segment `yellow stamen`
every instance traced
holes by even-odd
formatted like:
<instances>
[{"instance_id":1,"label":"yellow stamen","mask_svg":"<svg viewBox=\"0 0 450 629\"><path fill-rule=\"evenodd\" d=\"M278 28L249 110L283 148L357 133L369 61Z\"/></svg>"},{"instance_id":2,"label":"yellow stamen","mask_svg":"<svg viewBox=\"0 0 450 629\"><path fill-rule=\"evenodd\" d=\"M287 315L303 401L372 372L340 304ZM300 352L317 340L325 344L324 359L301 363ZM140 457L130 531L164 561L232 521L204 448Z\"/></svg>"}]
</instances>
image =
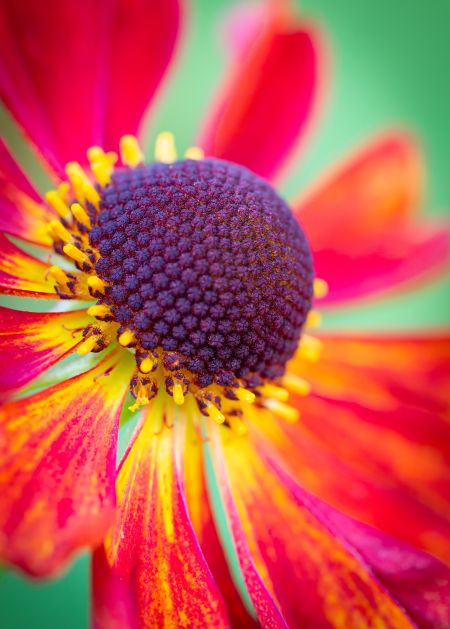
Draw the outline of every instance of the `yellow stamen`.
<instances>
[{"instance_id":1,"label":"yellow stamen","mask_svg":"<svg viewBox=\"0 0 450 629\"><path fill-rule=\"evenodd\" d=\"M299 420L300 414L298 410L280 401L272 399L265 400L265 406L276 414L285 420L291 423L294 423Z\"/></svg>"},{"instance_id":2,"label":"yellow stamen","mask_svg":"<svg viewBox=\"0 0 450 629\"><path fill-rule=\"evenodd\" d=\"M83 187L84 187L85 182L84 180L81 176L77 175L73 175L71 178L71 183L73 190L74 196L80 200L84 199Z\"/></svg>"},{"instance_id":3,"label":"yellow stamen","mask_svg":"<svg viewBox=\"0 0 450 629\"><path fill-rule=\"evenodd\" d=\"M117 162L118 158L118 156L116 152L112 151L109 151L104 154L105 161L106 161L110 164L111 168Z\"/></svg>"},{"instance_id":4,"label":"yellow stamen","mask_svg":"<svg viewBox=\"0 0 450 629\"><path fill-rule=\"evenodd\" d=\"M283 378L283 383L285 387L294 393L301 396L305 396L309 394L311 390L311 386L308 381L300 377L293 374L287 373Z\"/></svg>"},{"instance_id":5,"label":"yellow stamen","mask_svg":"<svg viewBox=\"0 0 450 629\"><path fill-rule=\"evenodd\" d=\"M298 352L300 357L311 362L318 362L322 348L322 342L318 339L314 337L307 335L302 335Z\"/></svg>"},{"instance_id":6,"label":"yellow stamen","mask_svg":"<svg viewBox=\"0 0 450 629\"><path fill-rule=\"evenodd\" d=\"M196 160L200 160L204 158L204 152L201 148L196 146L192 146L187 149L185 153L185 157L188 159Z\"/></svg>"},{"instance_id":7,"label":"yellow stamen","mask_svg":"<svg viewBox=\"0 0 450 629\"><path fill-rule=\"evenodd\" d=\"M45 194L46 199L49 204L62 218L66 218L70 212L69 208L65 202L61 197L56 191L50 191Z\"/></svg>"},{"instance_id":8,"label":"yellow stamen","mask_svg":"<svg viewBox=\"0 0 450 629\"><path fill-rule=\"evenodd\" d=\"M154 364L155 361L148 357L145 357L141 362L139 368L141 372L145 374L151 372L153 368Z\"/></svg>"},{"instance_id":9,"label":"yellow stamen","mask_svg":"<svg viewBox=\"0 0 450 629\"><path fill-rule=\"evenodd\" d=\"M71 206L71 211L76 220L83 225L89 229L91 228L91 222L88 214L85 210L80 203L73 203Z\"/></svg>"},{"instance_id":10,"label":"yellow stamen","mask_svg":"<svg viewBox=\"0 0 450 629\"><path fill-rule=\"evenodd\" d=\"M328 284L324 279L316 278L313 283L313 288L314 296L319 299L324 297L328 294L328 290L329 290Z\"/></svg>"},{"instance_id":11,"label":"yellow stamen","mask_svg":"<svg viewBox=\"0 0 450 629\"><path fill-rule=\"evenodd\" d=\"M268 383L258 388L265 397L273 398L279 400L283 402L288 400L289 394L287 390L281 387L279 387L269 383Z\"/></svg>"},{"instance_id":12,"label":"yellow stamen","mask_svg":"<svg viewBox=\"0 0 450 629\"><path fill-rule=\"evenodd\" d=\"M98 276L94 275L95 276L90 276L87 281L88 286L94 291L97 291L103 293L105 288L105 284L102 279L101 280Z\"/></svg>"},{"instance_id":13,"label":"yellow stamen","mask_svg":"<svg viewBox=\"0 0 450 629\"><path fill-rule=\"evenodd\" d=\"M131 135L123 135L120 140L120 149L121 159L124 164L133 168L139 165L143 161L144 157L143 153L135 136Z\"/></svg>"},{"instance_id":14,"label":"yellow stamen","mask_svg":"<svg viewBox=\"0 0 450 629\"><path fill-rule=\"evenodd\" d=\"M313 328L317 327L321 324L322 318L321 314L316 310L312 310L308 313L307 318L305 323L305 327L310 329Z\"/></svg>"},{"instance_id":15,"label":"yellow stamen","mask_svg":"<svg viewBox=\"0 0 450 629\"><path fill-rule=\"evenodd\" d=\"M83 183L82 188L82 193L85 199L86 199L95 206L98 206L100 200L100 196L98 192L95 188L91 183Z\"/></svg>"},{"instance_id":16,"label":"yellow stamen","mask_svg":"<svg viewBox=\"0 0 450 629\"><path fill-rule=\"evenodd\" d=\"M249 403L253 403L255 400L255 394L251 391L247 389L243 388L239 388L234 390L234 392L239 400L245 402Z\"/></svg>"},{"instance_id":17,"label":"yellow stamen","mask_svg":"<svg viewBox=\"0 0 450 629\"><path fill-rule=\"evenodd\" d=\"M52 220L49 224L52 233L58 237L61 240L65 242L70 242L72 239L70 232L57 220Z\"/></svg>"},{"instance_id":18,"label":"yellow stamen","mask_svg":"<svg viewBox=\"0 0 450 629\"><path fill-rule=\"evenodd\" d=\"M206 409L205 409L208 416L214 421L219 424L221 424L225 421L225 417L219 410L216 406L211 403L207 401L205 401L207 405Z\"/></svg>"},{"instance_id":19,"label":"yellow stamen","mask_svg":"<svg viewBox=\"0 0 450 629\"><path fill-rule=\"evenodd\" d=\"M93 145L87 149L86 155L91 165L94 162L101 161L103 160L105 156L105 152L104 151L101 147L97 145Z\"/></svg>"},{"instance_id":20,"label":"yellow stamen","mask_svg":"<svg viewBox=\"0 0 450 629\"><path fill-rule=\"evenodd\" d=\"M103 187L111 182L110 172L111 170L107 163L98 161L100 162L95 162L91 163L91 169L95 178L99 184Z\"/></svg>"},{"instance_id":21,"label":"yellow stamen","mask_svg":"<svg viewBox=\"0 0 450 629\"><path fill-rule=\"evenodd\" d=\"M85 183L89 183L89 179L86 173L79 163L74 161L66 163L65 170L67 176L72 184L73 186L73 180L82 181Z\"/></svg>"},{"instance_id":22,"label":"yellow stamen","mask_svg":"<svg viewBox=\"0 0 450 629\"><path fill-rule=\"evenodd\" d=\"M78 354L82 356L86 355L94 349L99 339L99 337L95 335L91 335L82 342L80 346L76 350Z\"/></svg>"},{"instance_id":23,"label":"yellow stamen","mask_svg":"<svg viewBox=\"0 0 450 629\"><path fill-rule=\"evenodd\" d=\"M125 347L131 344L134 340L134 335L132 331L130 330L125 330L125 331L121 333L118 339L119 343L123 346Z\"/></svg>"},{"instance_id":24,"label":"yellow stamen","mask_svg":"<svg viewBox=\"0 0 450 629\"><path fill-rule=\"evenodd\" d=\"M183 389L180 383L176 383L173 385L173 389L172 393L174 401L177 405L182 405L184 402L184 398Z\"/></svg>"},{"instance_id":25,"label":"yellow stamen","mask_svg":"<svg viewBox=\"0 0 450 629\"><path fill-rule=\"evenodd\" d=\"M67 181L63 181L58 185L57 192L61 199L67 204L70 198L70 185Z\"/></svg>"},{"instance_id":26,"label":"yellow stamen","mask_svg":"<svg viewBox=\"0 0 450 629\"><path fill-rule=\"evenodd\" d=\"M65 171L70 181L76 197L81 199L86 197L85 186L91 186L90 181L86 173L80 165L76 162L73 161L66 164Z\"/></svg>"},{"instance_id":27,"label":"yellow stamen","mask_svg":"<svg viewBox=\"0 0 450 629\"><path fill-rule=\"evenodd\" d=\"M54 265L49 268L49 273L57 283L64 285L67 281L68 279L65 272L58 266Z\"/></svg>"},{"instance_id":28,"label":"yellow stamen","mask_svg":"<svg viewBox=\"0 0 450 629\"><path fill-rule=\"evenodd\" d=\"M229 415L227 419L228 419L229 424L232 431L239 436L247 434L248 430L246 424L239 418L235 416L231 415Z\"/></svg>"},{"instance_id":29,"label":"yellow stamen","mask_svg":"<svg viewBox=\"0 0 450 629\"><path fill-rule=\"evenodd\" d=\"M150 400L147 391L146 386L139 382L137 386L133 389L136 396L136 402L131 406L129 408L130 411L134 412L143 406L149 404Z\"/></svg>"},{"instance_id":30,"label":"yellow stamen","mask_svg":"<svg viewBox=\"0 0 450 629\"><path fill-rule=\"evenodd\" d=\"M108 306L101 304L95 304L97 305L90 306L87 310L87 314L94 317L100 317L100 318L111 314Z\"/></svg>"},{"instance_id":31,"label":"yellow stamen","mask_svg":"<svg viewBox=\"0 0 450 629\"><path fill-rule=\"evenodd\" d=\"M82 264L89 261L88 256L82 251L72 244L66 244L63 248L64 253L69 257L78 262Z\"/></svg>"},{"instance_id":32,"label":"yellow stamen","mask_svg":"<svg viewBox=\"0 0 450 629\"><path fill-rule=\"evenodd\" d=\"M166 163L170 163L176 161L177 155L175 144L174 137L172 133L166 131L159 133L156 139L155 146L155 160Z\"/></svg>"},{"instance_id":33,"label":"yellow stamen","mask_svg":"<svg viewBox=\"0 0 450 629\"><path fill-rule=\"evenodd\" d=\"M97 146L92 146L87 151L87 156L91 166L91 170L99 184L103 186L110 182L110 176L114 169L114 165L117 160L117 154L114 152L105 153L101 147Z\"/></svg>"}]
</instances>

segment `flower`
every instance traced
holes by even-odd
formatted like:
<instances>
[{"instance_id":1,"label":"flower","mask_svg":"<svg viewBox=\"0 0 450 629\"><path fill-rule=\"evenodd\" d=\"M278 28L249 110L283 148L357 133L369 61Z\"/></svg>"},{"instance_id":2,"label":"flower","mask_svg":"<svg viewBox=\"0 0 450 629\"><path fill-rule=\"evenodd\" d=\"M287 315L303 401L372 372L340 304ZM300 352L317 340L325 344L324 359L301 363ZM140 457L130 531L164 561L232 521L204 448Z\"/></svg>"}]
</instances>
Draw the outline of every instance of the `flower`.
<instances>
[{"instance_id":1,"label":"flower","mask_svg":"<svg viewBox=\"0 0 450 629\"><path fill-rule=\"evenodd\" d=\"M188 160L175 161L171 134L158 136L155 163L144 166L136 135L144 112L167 67L176 39L179 9L176 0L95 3L66 0L46 4L30 1L4 4L2 93L6 104L54 174L57 187L42 201L3 143L0 226L8 234L56 252L40 259L2 235L0 284L4 293L42 298L88 300L88 309L41 313L2 309L1 384L3 445L0 508L0 549L5 560L38 577L57 573L77 549L91 546L93 554L94 624L99 627L186 626L265 626L448 626L450 618L447 568L430 553L448 560L448 469L445 464L449 334L419 335L302 334L298 352L293 351L302 327L318 324L318 314L310 308L312 285L309 251L301 230L267 180L274 177L303 133L317 87L317 34L278 4L248 15L243 31L233 31L239 60L219 97ZM292 206L310 240L314 256L316 301L323 307L381 293L439 268L448 254L448 232L412 216L419 194L419 154L411 138L395 131L369 145ZM76 375L23 396L20 389L71 354L93 357L89 370L80 358ZM117 433L121 411L130 383L138 418L137 428L116 474ZM121 165L117 169L114 149L120 143Z\"/></svg>"}]
</instances>

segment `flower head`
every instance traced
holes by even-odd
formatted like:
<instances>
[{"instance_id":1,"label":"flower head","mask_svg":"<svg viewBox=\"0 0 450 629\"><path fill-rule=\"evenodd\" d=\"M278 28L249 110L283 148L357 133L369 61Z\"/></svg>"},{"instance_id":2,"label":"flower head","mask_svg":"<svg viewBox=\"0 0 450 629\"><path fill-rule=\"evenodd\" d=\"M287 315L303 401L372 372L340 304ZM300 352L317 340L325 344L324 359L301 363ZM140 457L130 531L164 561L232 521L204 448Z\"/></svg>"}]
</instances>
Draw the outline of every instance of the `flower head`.
<instances>
[{"instance_id":1,"label":"flower head","mask_svg":"<svg viewBox=\"0 0 450 629\"><path fill-rule=\"evenodd\" d=\"M6 104L43 155L57 182L43 201L2 144L0 227L21 242L2 236L0 283L3 293L77 303L76 309L38 313L3 308L0 381L4 403L0 413L4 455L0 471L0 551L5 560L38 577L57 573L79 547L93 548L94 624L99 627L190 626L224 627L369 626L446 626L450 621L448 568L424 549L448 560L448 470L445 463L449 335L373 336L311 332L321 321L313 302L323 307L380 292L436 269L448 255L448 230L420 223L410 213L418 195L419 152L410 137L397 131L376 141L310 192L288 205L269 180L279 169L303 130L313 102L319 58L315 31L300 23L286 4L271 3L252 16L237 43L244 62L236 65L195 145L179 160L170 132L157 136L154 161L146 161L134 133L167 65L175 39L179 9L176 0L124 2L109 7L108 18L91 3L56 2L51 24L64 24L68 18L100 28L101 36L86 39L89 55L77 39L68 41L74 92L81 95L78 129L63 123L75 102L58 102L46 66L61 72L61 40L36 2L5 3L5 58L2 88ZM129 445L116 471L118 425L128 390L138 421ZM143 57L154 61L144 76L124 71ZM25 250L22 240L47 247L47 255L38 258ZM64 379L64 358L77 357L76 372ZM102 74L89 56L104 62L107 48L111 58ZM57 383L45 382L45 371L56 364ZM20 54L11 54L14 37ZM287 93L272 94L275 84Z\"/></svg>"}]
</instances>

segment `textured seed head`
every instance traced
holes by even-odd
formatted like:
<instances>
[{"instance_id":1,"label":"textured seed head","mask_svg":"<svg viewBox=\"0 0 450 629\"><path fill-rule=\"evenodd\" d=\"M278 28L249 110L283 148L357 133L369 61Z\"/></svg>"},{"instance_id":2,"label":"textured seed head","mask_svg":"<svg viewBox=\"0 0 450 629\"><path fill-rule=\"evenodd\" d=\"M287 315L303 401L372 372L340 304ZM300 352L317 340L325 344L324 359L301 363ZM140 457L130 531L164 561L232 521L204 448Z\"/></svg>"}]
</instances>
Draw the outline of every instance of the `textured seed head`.
<instances>
[{"instance_id":1,"label":"textured seed head","mask_svg":"<svg viewBox=\"0 0 450 629\"><path fill-rule=\"evenodd\" d=\"M98 223L89 233L90 242L101 254L95 272L109 285L101 302L110 306L114 319L133 332L138 348L145 351L161 348L179 359L184 367L194 374L198 385L205 386L214 381L224 384L233 377L276 377L282 374L287 361L293 355L311 302L313 273L310 252L304 234L286 204L266 182L243 167L216 159L184 160L171 164L157 163L132 169L117 170L112 177L112 183L102 190Z\"/></svg>"}]
</instances>

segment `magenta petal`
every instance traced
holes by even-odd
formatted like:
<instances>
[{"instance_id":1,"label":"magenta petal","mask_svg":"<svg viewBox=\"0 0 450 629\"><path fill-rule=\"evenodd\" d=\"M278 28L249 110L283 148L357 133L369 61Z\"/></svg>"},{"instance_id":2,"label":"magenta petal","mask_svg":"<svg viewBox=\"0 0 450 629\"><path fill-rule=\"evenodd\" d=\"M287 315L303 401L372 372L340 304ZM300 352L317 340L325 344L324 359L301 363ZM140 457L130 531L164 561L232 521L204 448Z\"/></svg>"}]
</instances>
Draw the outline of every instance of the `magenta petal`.
<instances>
[{"instance_id":1,"label":"magenta petal","mask_svg":"<svg viewBox=\"0 0 450 629\"><path fill-rule=\"evenodd\" d=\"M238 44L240 49L245 48L245 53L234 59L229 79L220 89L205 126L201 131L199 143L207 155L232 161L246 166L256 173L268 178L274 176L304 133L306 124L310 117L317 86L318 62L318 46L316 33L294 17L273 6L267 13L256 38L252 37L245 47L240 34ZM250 33L254 33L254 25L250 25Z\"/></svg>"},{"instance_id":2,"label":"magenta petal","mask_svg":"<svg viewBox=\"0 0 450 629\"><path fill-rule=\"evenodd\" d=\"M257 37L264 25L267 18L267 6L263 3L243 3L232 6L231 8L223 18L220 25L220 31L226 51L235 56L245 53L252 40Z\"/></svg>"},{"instance_id":3,"label":"magenta petal","mask_svg":"<svg viewBox=\"0 0 450 629\"><path fill-rule=\"evenodd\" d=\"M116 147L118 137L124 133L136 133L146 108L158 86L172 55L178 29L179 17L178 0L98 0L48 0L44 3L39 0L6 0L3 4L0 28L3 61L0 71L0 91L8 108L54 169L59 172L63 164L74 159L85 161L85 151L90 145L100 144L109 149Z\"/></svg>"}]
</instances>

